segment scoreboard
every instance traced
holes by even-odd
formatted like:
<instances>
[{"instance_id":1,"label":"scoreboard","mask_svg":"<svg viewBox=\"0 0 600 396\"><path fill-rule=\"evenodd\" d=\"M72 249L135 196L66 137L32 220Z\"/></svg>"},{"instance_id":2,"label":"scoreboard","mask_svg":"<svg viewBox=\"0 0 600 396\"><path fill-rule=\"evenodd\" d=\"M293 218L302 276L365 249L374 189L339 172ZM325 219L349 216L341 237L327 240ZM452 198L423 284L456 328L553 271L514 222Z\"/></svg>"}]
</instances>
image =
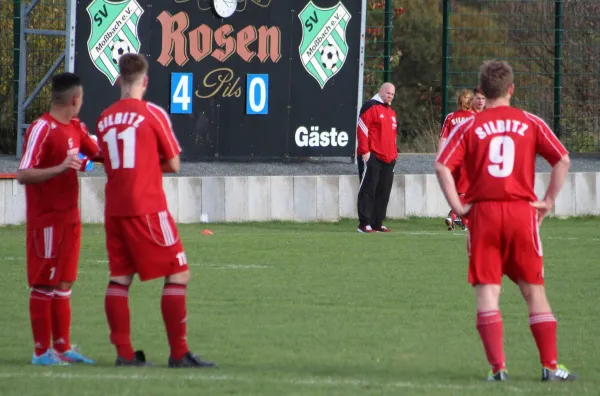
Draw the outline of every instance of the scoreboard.
<instances>
[{"instance_id":1,"label":"scoreboard","mask_svg":"<svg viewBox=\"0 0 600 396\"><path fill-rule=\"evenodd\" d=\"M124 53L142 53L149 61L149 86L145 99L160 105L170 114L176 134L183 148L182 157L188 160L271 158L330 156L352 156L355 150L357 110L361 103L362 60L365 0L89 0L78 2L77 17L75 72L82 77L86 94L80 117L92 130L101 111L119 98L118 77L118 60Z\"/></svg>"}]
</instances>

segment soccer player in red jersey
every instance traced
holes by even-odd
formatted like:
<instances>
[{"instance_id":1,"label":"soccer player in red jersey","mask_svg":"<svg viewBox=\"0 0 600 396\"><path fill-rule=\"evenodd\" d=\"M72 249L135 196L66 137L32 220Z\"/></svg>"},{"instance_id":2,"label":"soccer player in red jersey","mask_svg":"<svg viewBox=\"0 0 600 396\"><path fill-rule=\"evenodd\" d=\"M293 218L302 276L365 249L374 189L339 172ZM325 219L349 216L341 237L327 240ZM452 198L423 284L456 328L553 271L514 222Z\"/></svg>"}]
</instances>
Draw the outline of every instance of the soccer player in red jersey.
<instances>
[{"instance_id":1,"label":"soccer player in red jersey","mask_svg":"<svg viewBox=\"0 0 600 396\"><path fill-rule=\"evenodd\" d=\"M480 84L487 101L486 110L465 121L454 128L436 162L436 173L447 200L454 211L461 217L468 213L469 225L467 247L469 258L468 280L475 287L477 298L477 326L491 370L488 380L507 380L506 363L503 345L503 326L499 305L502 277L506 275L518 285L528 307L530 328L538 349L542 368L542 380L572 380L576 377L557 361L557 323L545 294L542 246L539 235L539 228L544 217L552 207L566 177L570 164L568 152L541 118L510 106L510 100L514 92L512 68L504 61L488 61L481 66ZM540 155L552 165L550 181L543 200L538 201L534 192L536 154ZM457 193L452 171L465 163L470 184L465 200L468 204L464 206Z\"/></svg>"},{"instance_id":2,"label":"soccer player in red jersey","mask_svg":"<svg viewBox=\"0 0 600 396\"><path fill-rule=\"evenodd\" d=\"M479 86L477 86L474 90L474 92L473 109L475 113L479 113L483 111L485 108L486 104L486 100L485 96L483 92Z\"/></svg>"},{"instance_id":3,"label":"soccer player in red jersey","mask_svg":"<svg viewBox=\"0 0 600 396\"><path fill-rule=\"evenodd\" d=\"M93 360L84 356L70 345L71 312L70 299L72 286L77 276L80 247L81 224L78 204L79 190L77 171L84 171L86 163L77 157L80 152L91 158L98 156L98 147L83 124L76 118L82 105L83 91L79 77L70 73L62 73L52 79L50 110L32 123L26 132L22 157L17 174L18 182L25 185L26 201L26 220L27 272L30 291L29 309L35 349L32 359L32 365L67 365L71 363L95 364ZM53 349L49 346L53 338Z\"/></svg>"},{"instance_id":4,"label":"soccer player in red jersey","mask_svg":"<svg viewBox=\"0 0 600 396\"><path fill-rule=\"evenodd\" d=\"M179 171L181 150L173 130L169 116L161 107L142 99L146 91L148 82L148 63L142 55L128 54L119 59L121 99L102 112L96 126L107 177L105 209L105 225L110 277L105 299L105 309L110 331L110 338L117 351L116 366L149 366L142 351L134 352L130 334L130 315L128 301L128 292L135 273L143 281L161 278L165 279L161 302L161 310L171 351L168 363L168 367L215 367L214 363L203 360L189 351L186 339L186 290L190 275L185 252L173 219L168 209L162 183L163 173L175 173Z\"/></svg>"},{"instance_id":5,"label":"soccer player in red jersey","mask_svg":"<svg viewBox=\"0 0 600 396\"><path fill-rule=\"evenodd\" d=\"M473 99L473 92L464 88L457 94L457 100L458 110L448 114L444 122L440 136L439 142L438 153L441 151L452 129L459 124L475 114L472 107ZM463 167L458 167L453 171L453 175L457 190L462 201L468 188L468 180L465 171ZM462 219L458 218L451 209L445 221L449 231L454 231L457 224L466 230L468 221L466 218Z\"/></svg>"}]
</instances>

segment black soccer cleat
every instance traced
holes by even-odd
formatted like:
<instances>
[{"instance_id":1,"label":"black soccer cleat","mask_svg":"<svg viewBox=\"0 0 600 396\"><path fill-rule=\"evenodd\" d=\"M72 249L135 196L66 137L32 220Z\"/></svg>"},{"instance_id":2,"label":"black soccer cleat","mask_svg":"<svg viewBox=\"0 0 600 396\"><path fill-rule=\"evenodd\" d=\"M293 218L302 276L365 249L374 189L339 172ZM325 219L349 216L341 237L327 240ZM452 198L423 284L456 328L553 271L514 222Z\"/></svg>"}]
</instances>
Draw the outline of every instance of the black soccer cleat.
<instances>
[{"instance_id":1,"label":"black soccer cleat","mask_svg":"<svg viewBox=\"0 0 600 396\"><path fill-rule=\"evenodd\" d=\"M562 365L558 365L555 371L547 368L542 368L542 381L573 381L577 379L577 377L568 371L566 367Z\"/></svg>"},{"instance_id":2,"label":"black soccer cleat","mask_svg":"<svg viewBox=\"0 0 600 396\"><path fill-rule=\"evenodd\" d=\"M122 357L118 356L115 363L115 366L126 366L139 367L152 366L152 363L146 361L146 358L144 352L140 350L135 352L134 358L130 360L125 359Z\"/></svg>"},{"instance_id":3,"label":"black soccer cleat","mask_svg":"<svg viewBox=\"0 0 600 396\"><path fill-rule=\"evenodd\" d=\"M499 370L499 371L495 373L490 371L490 372L487 379L489 381L507 381L508 379L508 375L506 370Z\"/></svg>"},{"instance_id":4,"label":"black soccer cleat","mask_svg":"<svg viewBox=\"0 0 600 396\"><path fill-rule=\"evenodd\" d=\"M181 359L177 360L169 356L168 367L171 368L217 368L216 363L204 360L190 352L187 352L185 356Z\"/></svg>"}]
</instances>

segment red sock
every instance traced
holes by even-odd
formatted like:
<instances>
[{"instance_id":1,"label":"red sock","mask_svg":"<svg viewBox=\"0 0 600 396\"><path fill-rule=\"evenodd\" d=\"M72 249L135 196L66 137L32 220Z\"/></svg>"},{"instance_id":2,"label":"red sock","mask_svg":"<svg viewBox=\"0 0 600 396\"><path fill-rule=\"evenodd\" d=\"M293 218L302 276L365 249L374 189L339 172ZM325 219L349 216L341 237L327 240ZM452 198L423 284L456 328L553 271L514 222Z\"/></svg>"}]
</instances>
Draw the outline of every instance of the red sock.
<instances>
[{"instance_id":1,"label":"red sock","mask_svg":"<svg viewBox=\"0 0 600 396\"><path fill-rule=\"evenodd\" d=\"M63 290L55 289L51 304L52 310L52 329L54 349L59 353L63 353L67 351L71 348L70 341L71 313L71 307L70 302L71 290Z\"/></svg>"},{"instance_id":2,"label":"red sock","mask_svg":"<svg viewBox=\"0 0 600 396\"><path fill-rule=\"evenodd\" d=\"M52 327L51 302L52 300L52 291L33 288L30 294L29 306L31 325L33 334L33 338L35 346L35 354L39 356L45 353L50 347Z\"/></svg>"},{"instance_id":3,"label":"red sock","mask_svg":"<svg viewBox=\"0 0 600 396\"><path fill-rule=\"evenodd\" d=\"M187 320L186 307L186 285L168 283L164 285L161 303L161 309L169 343L171 350L171 357L174 359L182 359L189 350L187 344L186 335L186 324Z\"/></svg>"},{"instance_id":4,"label":"red sock","mask_svg":"<svg viewBox=\"0 0 600 396\"><path fill-rule=\"evenodd\" d=\"M503 325L500 311L496 310L489 311L480 311L477 315L477 329L481 338L489 364L492 366L492 371L496 372L502 369L506 369L505 356L503 346Z\"/></svg>"},{"instance_id":5,"label":"red sock","mask_svg":"<svg viewBox=\"0 0 600 396\"><path fill-rule=\"evenodd\" d=\"M135 355L131 341L130 314L128 303L128 294L129 286L122 285L115 282L110 282L107 289L105 299L105 307L106 315L110 330L110 339L112 344L116 346L117 355L128 360L134 359Z\"/></svg>"},{"instance_id":6,"label":"red sock","mask_svg":"<svg viewBox=\"0 0 600 396\"><path fill-rule=\"evenodd\" d=\"M540 361L543 366L552 370L556 370L557 366L557 323L555 318L552 313L538 313L534 314L530 314L529 319L530 328L536 343L540 357Z\"/></svg>"}]
</instances>

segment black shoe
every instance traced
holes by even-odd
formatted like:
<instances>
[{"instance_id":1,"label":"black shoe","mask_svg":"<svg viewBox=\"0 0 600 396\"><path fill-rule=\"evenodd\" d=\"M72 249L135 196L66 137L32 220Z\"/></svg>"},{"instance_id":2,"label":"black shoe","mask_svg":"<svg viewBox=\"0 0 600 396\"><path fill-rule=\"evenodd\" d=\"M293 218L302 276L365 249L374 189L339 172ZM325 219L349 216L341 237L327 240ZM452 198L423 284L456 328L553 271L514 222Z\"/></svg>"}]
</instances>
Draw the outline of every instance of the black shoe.
<instances>
[{"instance_id":1,"label":"black shoe","mask_svg":"<svg viewBox=\"0 0 600 396\"><path fill-rule=\"evenodd\" d=\"M553 371L547 368L542 368L542 381L571 381L576 380L576 376L569 372L566 367L562 365L558 365L557 369Z\"/></svg>"},{"instance_id":2,"label":"black shoe","mask_svg":"<svg viewBox=\"0 0 600 396\"><path fill-rule=\"evenodd\" d=\"M188 352L182 359L176 360L169 356L168 367L171 368L214 368L218 367L216 363L204 360L190 352Z\"/></svg>"},{"instance_id":3,"label":"black shoe","mask_svg":"<svg viewBox=\"0 0 600 396\"><path fill-rule=\"evenodd\" d=\"M125 359L122 357L118 356L115 363L115 366L135 366L139 367L148 366L152 366L152 363L146 361L144 352L140 350L135 352L134 358L130 360Z\"/></svg>"}]
</instances>

